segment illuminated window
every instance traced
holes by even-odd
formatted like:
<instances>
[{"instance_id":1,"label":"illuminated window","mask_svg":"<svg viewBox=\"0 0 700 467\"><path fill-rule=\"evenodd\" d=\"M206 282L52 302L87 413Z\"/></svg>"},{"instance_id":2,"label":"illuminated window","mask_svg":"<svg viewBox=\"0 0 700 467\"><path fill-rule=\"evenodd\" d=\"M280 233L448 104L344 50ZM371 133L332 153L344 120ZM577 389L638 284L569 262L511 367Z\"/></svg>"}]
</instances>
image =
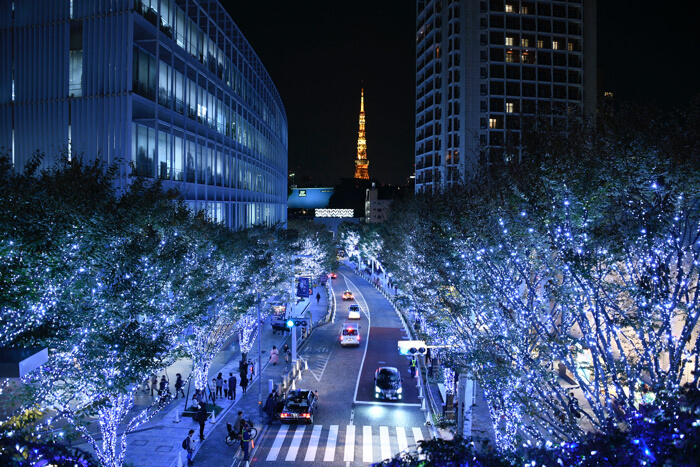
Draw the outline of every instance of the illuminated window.
<instances>
[{"instance_id":1,"label":"illuminated window","mask_svg":"<svg viewBox=\"0 0 700 467\"><path fill-rule=\"evenodd\" d=\"M506 37L506 42L504 43L508 46L513 46L514 44L514 38L512 37Z\"/></svg>"},{"instance_id":2,"label":"illuminated window","mask_svg":"<svg viewBox=\"0 0 700 467\"><path fill-rule=\"evenodd\" d=\"M511 13L515 10L513 10L513 5L510 4L506 4L505 7L505 12Z\"/></svg>"},{"instance_id":3,"label":"illuminated window","mask_svg":"<svg viewBox=\"0 0 700 467\"><path fill-rule=\"evenodd\" d=\"M507 63L511 63L515 62L514 58L514 54L511 50L506 53L505 60Z\"/></svg>"},{"instance_id":4,"label":"illuminated window","mask_svg":"<svg viewBox=\"0 0 700 467\"><path fill-rule=\"evenodd\" d=\"M521 45L524 47L529 47L530 43L529 39L527 38L522 38L521 41Z\"/></svg>"},{"instance_id":5,"label":"illuminated window","mask_svg":"<svg viewBox=\"0 0 700 467\"><path fill-rule=\"evenodd\" d=\"M559 49L559 45L558 41L552 41L552 48L555 49Z\"/></svg>"},{"instance_id":6,"label":"illuminated window","mask_svg":"<svg viewBox=\"0 0 700 467\"><path fill-rule=\"evenodd\" d=\"M569 42L568 45L568 49L569 51L573 51L574 49L574 44L571 42Z\"/></svg>"},{"instance_id":7,"label":"illuminated window","mask_svg":"<svg viewBox=\"0 0 700 467\"><path fill-rule=\"evenodd\" d=\"M495 118L490 118L489 121L489 128L492 129L496 129L497 127L497 119Z\"/></svg>"},{"instance_id":8,"label":"illuminated window","mask_svg":"<svg viewBox=\"0 0 700 467\"><path fill-rule=\"evenodd\" d=\"M520 12L522 14L528 14L528 7L526 6L522 6Z\"/></svg>"},{"instance_id":9,"label":"illuminated window","mask_svg":"<svg viewBox=\"0 0 700 467\"><path fill-rule=\"evenodd\" d=\"M542 40L538 40L537 43L537 47L540 48L544 48L544 41Z\"/></svg>"},{"instance_id":10,"label":"illuminated window","mask_svg":"<svg viewBox=\"0 0 700 467\"><path fill-rule=\"evenodd\" d=\"M206 118L207 112L207 111L206 107L203 106L198 104L197 107L197 116L201 118Z\"/></svg>"},{"instance_id":11,"label":"illuminated window","mask_svg":"<svg viewBox=\"0 0 700 467\"><path fill-rule=\"evenodd\" d=\"M506 105L506 112L509 113L513 113L514 111L514 103L510 102L507 102Z\"/></svg>"},{"instance_id":12,"label":"illuminated window","mask_svg":"<svg viewBox=\"0 0 700 467\"><path fill-rule=\"evenodd\" d=\"M604 97L611 98L613 97L613 93L608 91L607 91L605 92L604 93Z\"/></svg>"}]
</instances>

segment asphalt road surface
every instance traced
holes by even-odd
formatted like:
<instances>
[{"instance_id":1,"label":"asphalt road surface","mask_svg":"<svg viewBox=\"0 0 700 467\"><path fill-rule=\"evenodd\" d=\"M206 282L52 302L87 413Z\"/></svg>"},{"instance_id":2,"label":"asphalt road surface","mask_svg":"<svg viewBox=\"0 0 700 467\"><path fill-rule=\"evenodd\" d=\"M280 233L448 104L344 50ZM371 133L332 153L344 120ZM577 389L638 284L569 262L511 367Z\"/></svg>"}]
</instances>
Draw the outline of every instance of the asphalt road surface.
<instances>
[{"instance_id":1,"label":"asphalt road surface","mask_svg":"<svg viewBox=\"0 0 700 467\"><path fill-rule=\"evenodd\" d=\"M283 425L275 421L257 440L258 448L252 460L252 465L287 466L295 464L338 466L367 465L393 456L404 449L415 450L417 441L430 438L430 431L424 426L425 414L421 410L415 380L411 379L408 370L409 360L398 352L397 341L406 338L406 334L397 315L385 297L363 279L343 267L333 283L338 305L335 323L316 329L306 345L299 354L308 361L309 369L303 373L303 380L297 383L297 388L318 390L319 404L313 425ZM378 401L374 399L373 375L378 366L396 366L403 376L404 397L403 401ZM352 321L360 326L360 346L344 348L340 346L340 333L343 322L347 321L348 305L358 303L362 310L361 321ZM355 301L343 301L341 295L344 290L351 290L355 296Z\"/></svg>"}]
</instances>

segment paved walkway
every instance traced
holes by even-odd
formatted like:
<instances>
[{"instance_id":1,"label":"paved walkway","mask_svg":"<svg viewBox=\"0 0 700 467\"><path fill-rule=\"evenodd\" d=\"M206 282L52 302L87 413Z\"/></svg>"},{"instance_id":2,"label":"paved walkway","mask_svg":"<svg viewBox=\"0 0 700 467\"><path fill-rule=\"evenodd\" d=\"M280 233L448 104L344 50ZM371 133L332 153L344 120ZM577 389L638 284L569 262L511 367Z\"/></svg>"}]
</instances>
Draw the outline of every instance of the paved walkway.
<instances>
[{"instance_id":1,"label":"paved walkway","mask_svg":"<svg viewBox=\"0 0 700 467\"><path fill-rule=\"evenodd\" d=\"M181 446L190 429L195 429L195 462L199 465L229 467L238 451L238 446L229 447L225 444L226 422L234 420L238 411L242 410L246 419L251 418L258 429L262 428L260 402L264 403L273 383L281 383L284 374L291 369L291 364L286 364L282 353L276 366L269 363L269 353L274 344L279 349L287 342L291 346L291 333L274 332L268 318L259 336L262 356L262 378L258 378L259 370L243 395L241 386L237 386L235 402L221 397L214 402L222 408L218 415L209 419L205 428L205 441L199 442L199 425L191 418L182 416L185 409L185 400L181 397L171 402L158 416L127 436L128 443L124 464L136 467L176 467L187 464L186 453ZM233 351L227 349L221 351L213 363L209 375L209 382L221 372L226 380L230 372L239 380L240 348ZM321 294L321 301L312 298L309 308L313 324L322 321L331 309L325 287L315 287L312 295ZM186 378L191 370L191 361L184 359L170 366L166 373L169 378L171 390L174 394L175 374L179 372ZM135 400L136 407L150 405L153 399L148 391L140 391ZM247 359L258 363L258 342L256 338ZM189 395L188 406L192 405L193 387ZM91 451L87 444L73 445ZM298 345L304 345L298 332Z\"/></svg>"}]
</instances>

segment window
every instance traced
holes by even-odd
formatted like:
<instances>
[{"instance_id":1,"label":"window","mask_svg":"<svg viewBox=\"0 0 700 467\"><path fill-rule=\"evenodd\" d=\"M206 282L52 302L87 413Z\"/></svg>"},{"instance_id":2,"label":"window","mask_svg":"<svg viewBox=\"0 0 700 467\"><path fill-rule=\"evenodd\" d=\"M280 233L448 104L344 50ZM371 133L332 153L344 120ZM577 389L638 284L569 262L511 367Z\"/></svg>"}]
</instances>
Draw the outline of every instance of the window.
<instances>
[{"instance_id":1,"label":"window","mask_svg":"<svg viewBox=\"0 0 700 467\"><path fill-rule=\"evenodd\" d=\"M571 42L569 42L568 45L568 49L569 51L573 51L574 49L574 44Z\"/></svg>"},{"instance_id":2,"label":"window","mask_svg":"<svg viewBox=\"0 0 700 467\"><path fill-rule=\"evenodd\" d=\"M512 37L506 37L505 44L507 46L513 46L514 44L514 38Z\"/></svg>"},{"instance_id":3,"label":"window","mask_svg":"<svg viewBox=\"0 0 700 467\"><path fill-rule=\"evenodd\" d=\"M492 129L496 129L497 127L497 119L495 118L490 118L489 121L489 128Z\"/></svg>"},{"instance_id":4,"label":"window","mask_svg":"<svg viewBox=\"0 0 700 467\"><path fill-rule=\"evenodd\" d=\"M526 6L522 6L520 10L520 13L523 14L528 14L528 7Z\"/></svg>"},{"instance_id":5,"label":"window","mask_svg":"<svg viewBox=\"0 0 700 467\"><path fill-rule=\"evenodd\" d=\"M557 41L552 41L552 48L558 50L559 48L559 42Z\"/></svg>"},{"instance_id":6,"label":"window","mask_svg":"<svg viewBox=\"0 0 700 467\"><path fill-rule=\"evenodd\" d=\"M506 4L505 7L505 12L510 13L514 12L513 5L510 4Z\"/></svg>"},{"instance_id":7,"label":"window","mask_svg":"<svg viewBox=\"0 0 700 467\"><path fill-rule=\"evenodd\" d=\"M544 48L544 41L542 40L538 40L537 43L537 47L540 48Z\"/></svg>"},{"instance_id":8,"label":"window","mask_svg":"<svg viewBox=\"0 0 700 467\"><path fill-rule=\"evenodd\" d=\"M506 53L505 60L507 63L511 63L515 62L514 55L513 51L509 51Z\"/></svg>"},{"instance_id":9,"label":"window","mask_svg":"<svg viewBox=\"0 0 700 467\"><path fill-rule=\"evenodd\" d=\"M521 41L521 46L525 47L529 47L530 45L530 40L527 38L522 38Z\"/></svg>"},{"instance_id":10,"label":"window","mask_svg":"<svg viewBox=\"0 0 700 467\"><path fill-rule=\"evenodd\" d=\"M514 103L512 102L507 102L506 105L506 113L513 113L514 111Z\"/></svg>"}]
</instances>

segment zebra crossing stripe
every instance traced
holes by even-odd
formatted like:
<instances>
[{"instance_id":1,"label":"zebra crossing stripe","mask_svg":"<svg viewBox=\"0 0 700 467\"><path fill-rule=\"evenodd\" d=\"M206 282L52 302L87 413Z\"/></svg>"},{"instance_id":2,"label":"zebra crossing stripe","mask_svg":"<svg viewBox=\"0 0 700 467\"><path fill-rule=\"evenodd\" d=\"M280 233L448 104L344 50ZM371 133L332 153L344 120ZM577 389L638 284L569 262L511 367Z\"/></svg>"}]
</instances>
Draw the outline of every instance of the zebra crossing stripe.
<instances>
[{"instance_id":1,"label":"zebra crossing stripe","mask_svg":"<svg viewBox=\"0 0 700 467\"><path fill-rule=\"evenodd\" d=\"M417 447L419 441L422 441L423 439L423 435L421 429L417 427L413 427L412 429L414 437L414 441Z\"/></svg>"},{"instance_id":2,"label":"zebra crossing stripe","mask_svg":"<svg viewBox=\"0 0 700 467\"><path fill-rule=\"evenodd\" d=\"M288 425L283 425L278 432L272 447L269 452L266 461L275 461L280 451L285 439L287 431L288 431L289 427Z\"/></svg>"},{"instance_id":3,"label":"zebra crossing stripe","mask_svg":"<svg viewBox=\"0 0 700 467\"><path fill-rule=\"evenodd\" d=\"M339 425L331 425L330 427L328 439L327 440L326 449L324 457L324 461L328 462L329 460L330 462L334 461L336 445L337 441L338 431Z\"/></svg>"},{"instance_id":4,"label":"zebra crossing stripe","mask_svg":"<svg viewBox=\"0 0 700 467\"><path fill-rule=\"evenodd\" d=\"M285 459L287 461L295 461L306 427L307 426L297 426L292 442Z\"/></svg>"},{"instance_id":5,"label":"zebra crossing stripe","mask_svg":"<svg viewBox=\"0 0 700 467\"><path fill-rule=\"evenodd\" d=\"M363 428L363 462L368 463L372 463L373 459L372 438L372 427L365 425Z\"/></svg>"},{"instance_id":6,"label":"zebra crossing stripe","mask_svg":"<svg viewBox=\"0 0 700 467\"><path fill-rule=\"evenodd\" d=\"M313 429L304 460L313 462L315 460L318 444L320 440L321 430L322 432L322 426L316 425Z\"/></svg>"},{"instance_id":7,"label":"zebra crossing stripe","mask_svg":"<svg viewBox=\"0 0 700 467\"><path fill-rule=\"evenodd\" d=\"M381 458L381 460L387 459L391 459L392 457L390 441L389 432L389 428L385 426L379 426L380 434Z\"/></svg>"},{"instance_id":8,"label":"zebra crossing stripe","mask_svg":"<svg viewBox=\"0 0 700 467\"><path fill-rule=\"evenodd\" d=\"M355 425L348 425L346 432L345 443L344 462L354 462L354 453L355 431Z\"/></svg>"},{"instance_id":9,"label":"zebra crossing stripe","mask_svg":"<svg viewBox=\"0 0 700 467\"><path fill-rule=\"evenodd\" d=\"M397 435L397 440L399 451L399 452L403 452L408 450L408 446L406 437L406 433L404 427L396 427Z\"/></svg>"}]
</instances>

